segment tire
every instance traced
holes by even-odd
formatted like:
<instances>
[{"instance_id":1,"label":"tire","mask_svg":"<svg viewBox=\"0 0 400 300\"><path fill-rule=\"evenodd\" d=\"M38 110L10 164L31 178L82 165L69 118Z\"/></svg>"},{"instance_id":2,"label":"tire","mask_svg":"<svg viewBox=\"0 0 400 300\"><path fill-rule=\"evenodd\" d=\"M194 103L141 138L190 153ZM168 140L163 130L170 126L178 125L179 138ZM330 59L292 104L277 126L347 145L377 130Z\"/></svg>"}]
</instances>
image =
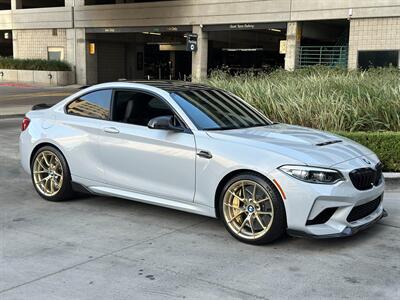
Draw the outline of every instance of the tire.
<instances>
[{"instance_id":1,"label":"tire","mask_svg":"<svg viewBox=\"0 0 400 300\"><path fill-rule=\"evenodd\" d=\"M222 190L219 201L219 211L225 227L232 236L238 240L245 243L256 245L268 244L276 240L285 234L286 230L286 215L284 205L281 196L273 184L261 176L253 173L247 172L234 177L227 182ZM253 199L254 189L255 185L255 199Z\"/></svg>"},{"instance_id":2,"label":"tire","mask_svg":"<svg viewBox=\"0 0 400 300\"><path fill-rule=\"evenodd\" d=\"M71 176L68 165L64 157L60 151L54 147L50 146L45 146L37 150L33 157L31 164L31 174L32 182L37 192L43 199L56 202L68 200L72 199L76 195L72 189Z\"/></svg>"}]
</instances>

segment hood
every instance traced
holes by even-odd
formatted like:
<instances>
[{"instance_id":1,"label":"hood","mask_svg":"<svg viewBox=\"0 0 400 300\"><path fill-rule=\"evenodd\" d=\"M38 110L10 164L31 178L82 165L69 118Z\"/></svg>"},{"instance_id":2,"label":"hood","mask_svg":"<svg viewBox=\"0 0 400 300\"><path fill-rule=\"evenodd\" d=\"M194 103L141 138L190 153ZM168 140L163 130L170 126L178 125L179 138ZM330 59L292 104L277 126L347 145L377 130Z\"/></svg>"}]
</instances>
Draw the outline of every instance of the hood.
<instances>
[{"instance_id":1,"label":"hood","mask_svg":"<svg viewBox=\"0 0 400 300\"><path fill-rule=\"evenodd\" d=\"M214 131L208 131L209 136L213 138L236 142L278 153L284 155L308 165L329 167L342 162L358 157L371 155L373 152L365 147L353 141L343 137L329 133L313 129L297 126L282 124L275 124L268 126L241 129Z\"/></svg>"}]
</instances>

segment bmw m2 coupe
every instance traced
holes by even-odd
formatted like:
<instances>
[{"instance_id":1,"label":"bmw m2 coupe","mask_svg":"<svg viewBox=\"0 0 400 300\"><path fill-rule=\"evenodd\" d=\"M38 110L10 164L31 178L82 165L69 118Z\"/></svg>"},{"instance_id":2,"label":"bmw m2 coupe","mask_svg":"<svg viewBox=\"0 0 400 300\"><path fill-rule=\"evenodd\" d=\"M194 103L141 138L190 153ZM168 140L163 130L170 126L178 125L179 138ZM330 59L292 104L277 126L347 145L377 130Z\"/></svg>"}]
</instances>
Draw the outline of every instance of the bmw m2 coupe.
<instances>
[{"instance_id":1,"label":"bmw m2 coupe","mask_svg":"<svg viewBox=\"0 0 400 300\"><path fill-rule=\"evenodd\" d=\"M287 232L292 235L322 238L349 236L381 219L386 213L382 205L384 186L381 162L372 151L346 138L317 130L272 122L260 112L232 93L203 85L178 82L116 82L97 85L80 91L52 107L40 106L27 114L23 121L20 139L20 150L23 169L31 174L34 187L42 198L52 201L61 201L72 198L78 192L83 190L90 193L125 198L207 216L221 218L228 232L238 240L252 244L264 244L275 240Z\"/></svg>"}]
</instances>

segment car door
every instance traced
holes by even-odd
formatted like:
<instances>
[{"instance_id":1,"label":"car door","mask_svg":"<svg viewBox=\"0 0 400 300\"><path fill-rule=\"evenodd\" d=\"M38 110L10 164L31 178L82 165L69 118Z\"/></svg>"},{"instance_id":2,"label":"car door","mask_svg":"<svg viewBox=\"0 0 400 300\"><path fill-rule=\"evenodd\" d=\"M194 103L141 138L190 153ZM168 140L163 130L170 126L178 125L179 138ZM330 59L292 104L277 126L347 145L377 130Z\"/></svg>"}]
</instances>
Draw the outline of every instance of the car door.
<instances>
[{"instance_id":1,"label":"car door","mask_svg":"<svg viewBox=\"0 0 400 300\"><path fill-rule=\"evenodd\" d=\"M111 186L124 189L143 194L170 200L193 202L195 187L195 160L196 156L194 135L190 131L182 132L148 128L147 124L150 119L157 116L175 114L164 99L149 93L136 90L115 90L113 100L113 119L103 130L101 141L102 160L105 174L105 181Z\"/></svg>"},{"instance_id":2,"label":"car door","mask_svg":"<svg viewBox=\"0 0 400 300\"><path fill-rule=\"evenodd\" d=\"M58 144L62 146L62 149L67 159L71 173L74 176L98 182L104 182L103 169L101 161L101 155L99 151L99 139L103 133L102 129L108 121L110 117L112 93L112 89L102 89L91 91L82 95L71 101L65 107L65 114L60 114L58 121L59 125L54 137Z\"/></svg>"}]
</instances>

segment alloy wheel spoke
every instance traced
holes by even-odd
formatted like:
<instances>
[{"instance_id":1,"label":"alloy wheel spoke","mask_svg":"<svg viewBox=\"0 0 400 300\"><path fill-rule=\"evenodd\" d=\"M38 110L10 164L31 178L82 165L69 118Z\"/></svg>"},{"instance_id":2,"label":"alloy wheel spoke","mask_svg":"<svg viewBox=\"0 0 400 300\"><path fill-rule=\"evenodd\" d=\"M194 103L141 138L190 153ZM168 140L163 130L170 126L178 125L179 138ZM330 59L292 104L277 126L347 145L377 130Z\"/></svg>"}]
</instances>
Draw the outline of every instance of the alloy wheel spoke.
<instances>
[{"instance_id":1,"label":"alloy wheel spoke","mask_svg":"<svg viewBox=\"0 0 400 300\"><path fill-rule=\"evenodd\" d=\"M50 165L49 161L44 153L42 153L42 155L43 159L47 166L48 167L50 167Z\"/></svg>"},{"instance_id":2,"label":"alloy wheel spoke","mask_svg":"<svg viewBox=\"0 0 400 300\"><path fill-rule=\"evenodd\" d=\"M242 186L243 196L242 194L243 199L246 199L246 191L244 181L242 182Z\"/></svg>"},{"instance_id":3,"label":"alloy wheel spoke","mask_svg":"<svg viewBox=\"0 0 400 300\"><path fill-rule=\"evenodd\" d=\"M55 181L52 177L50 180L50 192L53 193L54 193L54 185Z\"/></svg>"},{"instance_id":4,"label":"alloy wheel spoke","mask_svg":"<svg viewBox=\"0 0 400 300\"><path fill-rule=\"evenodd\" d=\"M259 215L267 215L272 216L272 212L268 212L260 211L256 213Z\"/></svg>"},{"instance_id":5,"label":"alloy wheel spoke","mask_svg":"<svg viewBox=\"0 0 400 300\"><path fill-rule=\"evenodd\" d=\"M271 198L267 197L262 199L254 202L258 203L256 204L259 204L266 201L269 201L270 199Z\"/></svg>"},{"instance_id":6,"label":"alloy wheel spoke","mask_svg":"<svg viewBox=\"0 0 400 300\"><path fill-rule=\"evenodd\" d=\"M242 198L235 193L230 190L228 190L229 193L236 198L242 202L246 201L244 200L246 199Z\"/></svg>"},{"instance_id":7,"label":"alloy wheel spoke","mask_svg":"<svg viewBox=\"0 0 400 300\"><path fill-rule=\"evenodd\" d=\"M246 217L244 221L242 223L238 231L238 233L242 233L241 232L245 225L249 220L249 217Z\"/></svg>"},{"instance_id":8,"label":"alloy wheel spoke","mask_svg":"<svg viewBox=\"0 0 400 300\"><path fill-rule=\"evenodd\" d=\"M250 216L248 222L253 236L255 239L255 233L253 225L253 221L252 216L251 218Z\"/></svg>"},{"instance_id":9,"label":"alloy wheel spoke","mask_svg":"<svg viewBox=\"0 0 400 300\"><path fill-rule=\"evenodd\" d=\"M48 175L49 172L45 170L41 171L34 171L34 174L42 174L47 173Z\"/></svg>"},{"instance_id":10,"label":"alloy wheel spoke","mask_svg":"<svg viewBox=\"0 0 400 300\"><path fill-rule=\"evenodd\" d=\"M257 184L254 184L252 195L254 202L256 200L256 196Z\"/></svg>"},{"instance_id":11,"label":"alloy wheel spoke","mask_svg":"<svg viewBox=\"0 0 400 300\"><path fill-rule=\"evenodd\" d=\"M41 160L39 158L37 161L39 165L43 170L47 170L48 168L44 166Z\"/></svg>"},{"instance_id":12,"label":"alloy wheel spoke","mask_svg":"<svg viewBox=\"0 0 400 300\"><path fill-rule=\"evenodd\" d=\"M238 217L246 211L242 210L233 217L232 218L232 219L227 222L230 223L236 219Z\"/></svg>"},{"instance_id":13,"label":"alloy wheel spoke","mask_svg":"<svg viewBox=\"0 0 400 300\"><path fill-rule=\"evenodd\" d=\"M266 228L262 222L262 221L258 214L255 215L258 222L261 226L263 229L264 231Z\"/></svg>"},{"instance_id":14,"label":"alloy wheel spoke","mask_svg":"<svg viewBox=\"0 0 400 300\"><path fill-rule=\"evenodd\" d=\"M38 181L37 180L37 184L44 182L42 181L47 181L50 177L51 176L46 176L48 177L45 177L41 179Z\"/></svg>"},{"instance_id":15,"label":"alloy wheel spoke","mask_svg":"<svg viewBox=\"0 0 400 300\"><path fill-rule=\"evenodd\" d=\"M239 207L237 207L228 203L224 202L224 205L234 209L239 209Z\"/></svg>"}]
</instances>

